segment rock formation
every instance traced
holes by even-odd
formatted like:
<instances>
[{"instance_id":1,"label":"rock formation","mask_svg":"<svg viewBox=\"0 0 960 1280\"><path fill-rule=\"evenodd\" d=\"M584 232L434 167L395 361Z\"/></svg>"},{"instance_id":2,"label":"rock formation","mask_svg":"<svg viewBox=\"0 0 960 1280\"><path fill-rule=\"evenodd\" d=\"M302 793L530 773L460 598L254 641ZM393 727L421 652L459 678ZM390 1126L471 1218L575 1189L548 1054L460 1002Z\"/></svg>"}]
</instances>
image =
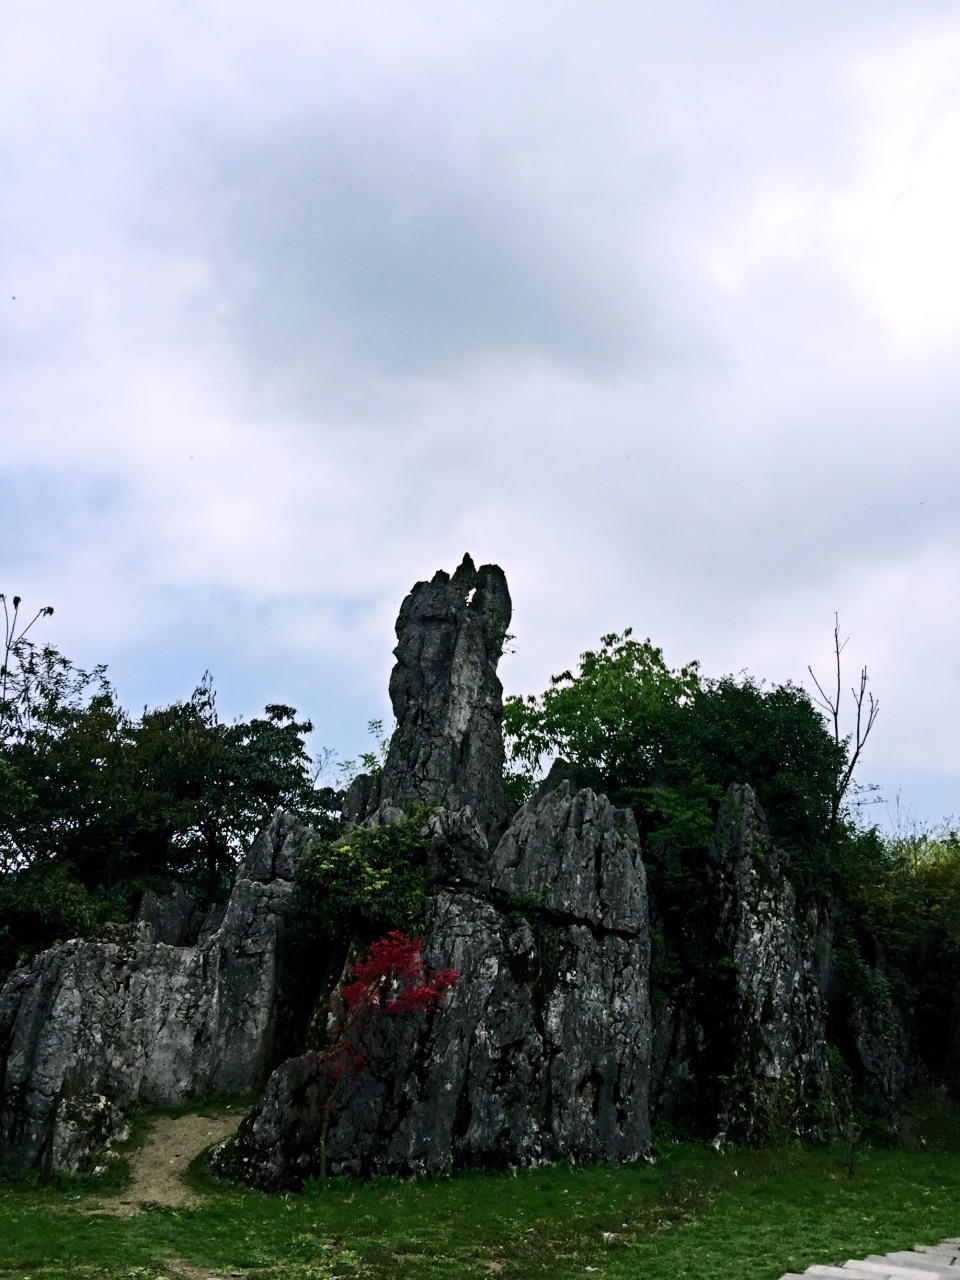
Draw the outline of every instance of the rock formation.
<instances>
[{"instance_id":1,"label":"rock formation","mask_svg":"<svg viewBox=\"0 0 960 1280\"><path fill-rule=\"evenodd\" d=\"M429 965L457 968L461 979L437 1013L378 1028L363 1074L338 1085L335 1110L330 1103L330 1084L298 1058L280 1066L238 1136L213 1153L212 1169L266 1188L297 1184L318 1167L324 1145L328 1171L367 1174L558 1160L633 1160L649 1150L649 935L645 878L633 815L615 810L606 799L565 782L523 806L499 840L509 809L503 785L500 684L495 673L511 611L506 583L496 566L475 570L468 556L451 579L442 573L416 586L399 611L397 663L389 684L398 722L379 786L366 778L353 787L349 803L354 821L391 822L404 801L425 802L435 808L424 833L431 839L434 881L426 906L425 955Z\"/></svg>"},{"instance_id":2,"label":"rock formation","mask_svg":"<svg viewBox=\"0 0 960 1280\"><path fill-rule=\"evenodd\" d=\"M488 838L500 833L509 818L510 805L504 786L504 753L502 737L502 687L496 673L511 615L511 602L503 571L496 565L475 566L467 554L452 577L439 570L430 582L418 582L403 602L396 625L396 663L390 679L390 695L397 723L380 779L362 775L351 788L345 804L346 819L389 821L399 807L411 800L456 811L468 808Z\"/></svg>"},{"instance_id":3,"label":"rock formation","mask_svg":"<svg viewBox=\"0 0 960 1280\"><path fill-rule=\"evenodd\" d=\"M321 1027L326 999L317 999L320 973L340 960L304 952L305 934L290 912L294 877L313 832L279 814L253 844L226 905L202 914L187 894L145 895L137 922L100 941L71 941L39 955L0 987L0 1166L14 1174L86 1170L98 1164L136 1106L233 1095L267 1084L237 1136L211 1152L212 1171L267 1189L298 1186L310 1173L419 1173L454 1166L526 1165L557 1160L628 1162L650 1153L650 1110L667 1119L695 1115L700 1129L734 1142L830 1137L838 1120L828 1055L826 988L831 998L831 1030L881 1106L891 1106L907 1081L908 1035L898 1010L858 1004L828 961L831 929L825 908L797 903L786 855L774 845L751 787L732 785L722 802L707 862L712 901L681 924L693 941L683 972L650 1000L651 936L665 933L654 906L654 926L634 816L576 782L576 770L558 765L527 804L514 813L504 786L501 687L496 671L512 609L502 570L465 558L455 573L416 584L401 606L390 692L398 723L381 776L357 778L345 801L345 819L357 825L389 825L413 805L429 808L421 836L429 849L423 956L430 969L455 968L460 979L435 1011L380 1019L370 1028L363 1072L333 1083L304 1049L310 1004ZM943 1036L948 1062L960 1062L960 1010Z\"/></svg>"},{"instance_id":4,"label":"rock formation","mask_svg":"<svg viewBox=\"0 0 960 1280\"><path fill-rule=\"evenodd\" d=\"M649 950L645 879L632 818L589 791L575 792L567 784L522 809L493 853L487 874L468 886L436 885L428 901L425 956L431 967L455 967L461 978L437 1013L382 1027L368 1055L368 1071L341 1084L326 1143L327 1171L366 1175L471 1166L522 1165L568 1158L580 1161L635 1160L649 1151L647 1084L649 1069ZM214 1171L265 1187L295 1186L318 1169L329 1083L296 1059L279 1067L238 1136L213 1153ZM441 815L430 826L436 842L448 842Z\"/></svg>"},{"instance_id":5,"label":"rock formation","mask_svg":"<svg viewBox=\"0 0 960 1280\"><path fill-rule=\"evenodd\" d=\"M651 1087L653 1115L723 1141L752 1143L795 1138L814 1140L833 1137L838 1119L827 1049L827 1013L820 973L822 954L830 932L812 907L801 913L783 856L771 840L763 812L750 786L733 784L722 801L708 858L712 900L706 913L692 914L683 927L698 935L691 950L699 959L692 973L689 965L669 992L658 991L654 1001Z\"/></svg>"},{"instance_id":6,"label":"rock formation","mask_svg":"<svg viewBox=\"0 0 960 1280\"><path fill-rule=\"evenodd\" d=\"M818 1139L830 1136L834 1105L827 1054L826 1011L819 983L817 947L818 922L814 915L802 920L798 917L796 895L769 834L763 813L750 786L732 785L722 803L710 856L721 916L715 948L719 962L727 964L729 996L722 1003L728 1058L717 1073L726 1081L721 1090L720 1132L734 1142L792 1138Z\"/></svg>"},{"instance_id":7,"label":"rock formation","mask_svg":"<svg viewBox=\"0 0 960 1280\"><path fill-rule=\"evenodd\" d=\"M0 1167L18 1176L35 1169L47 1174L88 1170L102 1161L104 1149L123 1132L131 1111L139 1104L166 1105L243 1093L260 1084L276 1061L276 1032L282 989L285 918L294 870L310 833L287 816L278 816L254 843L241 869L226 907L212 910L201 924L192 901L181 890L166 898L146 894L140 918L134 925L113 928L112 941L68 941L36 956L28 966L11 974L0 991Z\"/></svg>"}]
</instances>

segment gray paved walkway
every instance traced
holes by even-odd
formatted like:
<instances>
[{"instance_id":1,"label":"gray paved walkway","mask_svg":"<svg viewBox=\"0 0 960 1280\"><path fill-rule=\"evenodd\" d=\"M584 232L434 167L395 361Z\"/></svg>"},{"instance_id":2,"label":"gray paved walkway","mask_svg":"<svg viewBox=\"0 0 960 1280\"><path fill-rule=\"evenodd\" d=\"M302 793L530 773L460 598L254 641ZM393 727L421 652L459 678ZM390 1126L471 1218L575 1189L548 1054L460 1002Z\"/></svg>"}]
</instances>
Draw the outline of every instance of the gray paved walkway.
<instances>
[{"instance_id":1,"label":"gray paved walkway","mask_svg":"<svg viewBox=\"0 0 960 1280\"><path fill-rule=\"evenodd\" d=\"M883 1255L869 1255L863 1259L847 1261L842 1267L818 1265L809 1267L802 1276L823 1280L904 1280L960 1280L960 1237L954 1237L933 1246L917 1246L913 1251L898 1251ZM799 1273L787 1273L780 1280L803 1280Z\"/></svg>"}]
</instances>

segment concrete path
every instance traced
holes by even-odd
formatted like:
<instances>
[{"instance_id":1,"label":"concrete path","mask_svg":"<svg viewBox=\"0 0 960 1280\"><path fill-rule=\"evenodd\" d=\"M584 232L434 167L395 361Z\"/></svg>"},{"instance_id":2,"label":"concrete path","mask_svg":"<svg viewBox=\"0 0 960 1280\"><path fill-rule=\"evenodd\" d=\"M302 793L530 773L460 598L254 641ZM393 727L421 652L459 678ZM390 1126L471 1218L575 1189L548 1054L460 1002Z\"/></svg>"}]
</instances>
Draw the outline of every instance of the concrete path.
<instances>
[{"instance_id":1,"label":"concrete path","mask_svg":"<svg viewBox=\"0 0 960 1280\"><path fill-rule=\"evenodd\" d=\"M809 1267L802 1277L797 1273L787 1273L780 1280L802 1280L805 1276L819 1280L960 1280L960 1237L946 1239L936 1246L917 1246L913 1251L898 1251L883 1255L868 1255L865 1259L847 1261L842 1267L818 1265Z\"/></svg>"}]
</instances>

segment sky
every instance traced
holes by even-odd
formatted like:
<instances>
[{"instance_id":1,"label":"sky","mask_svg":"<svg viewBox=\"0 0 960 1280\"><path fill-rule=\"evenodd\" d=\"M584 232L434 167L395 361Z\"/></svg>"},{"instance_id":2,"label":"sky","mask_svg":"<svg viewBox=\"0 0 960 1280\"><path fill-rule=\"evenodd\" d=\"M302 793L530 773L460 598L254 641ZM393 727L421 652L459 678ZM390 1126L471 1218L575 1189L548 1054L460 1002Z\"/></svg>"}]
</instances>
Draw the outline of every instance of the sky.
<instances>
[{"instance_id":1,"label":"sky","mask_svg":"<svg viewBox=\"0 0 960 1280\"><path fill-rule=\"evenodd\" d=\"M471 556L504 567L514 600L513 643L500 668L507 693L537 692L604 634L628 627L662 647L671 666L697 659L708 676L745 671L770 683L830 677L835 614L845 638L844 687L866 666L881 710L857 776L879 787L869 821L922 824L960 813L960 234L960 8L930 0L657 0L446 0L174 1L139 7L107 0L4 0L0 39L0 590L56 612L33 630L82 665L105 662L123 704L133 711L185 697L210 669L226 719L285 701L315 722L314 743L349 759L368 747L366 722L391 715L386 691L397 608L412 584Z\"/></svg>"}]
</instances>

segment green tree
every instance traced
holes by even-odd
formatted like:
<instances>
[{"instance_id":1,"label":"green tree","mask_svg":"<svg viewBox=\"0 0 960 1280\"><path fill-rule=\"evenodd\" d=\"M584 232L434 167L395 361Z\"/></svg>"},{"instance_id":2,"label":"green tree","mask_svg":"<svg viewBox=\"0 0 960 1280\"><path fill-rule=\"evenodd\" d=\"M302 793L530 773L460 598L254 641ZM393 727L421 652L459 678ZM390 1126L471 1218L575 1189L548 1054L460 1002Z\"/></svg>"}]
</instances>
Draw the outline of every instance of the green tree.
<instances>
[{"instance_id":1,"label":"green tree","mask_svg":"<svg viewBox=\"0 0 960 1280\"><path fill-rule=\"evenodd\" d=\"M541 696L509 697L504 706L504 727L508 758L512 766L511 785L518 799L529 793L546 757L559 754L576 766L591 783L624 802L628 793L632 799L653 782L663 764L670 722L677 708L687 704L701 687L696 661L672 671L663 660L662 651L649 642L633 640L631 628L622 633L603 636L598 650L582 653L577 675L568 670L551 678L550 686Z\"/></svg>"},{"instance_id":2,"label":"green tree","mask_svg":"<svg viewBox=\"0 0 960 1280\"><path fill-rule=\"evenodd\" d=\"M718 801L731 782L752 784L768 814L775 836L788 846L809 852L825 843L834 815L837 792L848 769L847 744L833 736L805 690L790 683L766 688L748 676L703 679L695 661L671 670L658 647L634 640L629 631L602 637L600 649L582 654L578 671L555 675L543 696L507 699L504 721L514 792L529 793L546 757L555 753L571 761L581 781L607 793L617 804L633 807L643 831L688 847L703 846L709 839Z\"/></svg>"},{"instance_id":3,"label":"green tree","mask_svg":"<svg viewBox=\"0 0 960 1280\"><path fill-rule=\"evenodd\" d=\"M224 894L237 862L259 828L278 807L291 809L329 839L337 829L339 793L319 783L319 770L306 749L305 736L313 727L289 706L271 703L260 717L226 724L219 719L211 678L207 674L189 699L131 718L120 705L103 666L82 670L50 645L37 646L17 625L18 598L11 619L8 614L0 709L0 902L6 929L0 941L0 966L35 945L90 930L134 907L142 889L180 883L207 901Z\"/></svg>"},{"instance_id":4,"label":"green tree","mask_svg":"<svg viewBox=\"0 0 960 1280\"><path fill-rule=\"evenodd\" d=\"M716 928L716 893L710 879L708 853L721 796L731 783L750 783L766 811L775 840L790 859L792 877L800 889L816 894L834 889L866 854L842 822L828 837L838 784L847 767L846 743L836 739L804 690L790 683L767 688L747 676L703 679L695 661L673 670L650 640L638 643L628 631L603 637L599 648L582 654L579 669L555 676L543 696L507 699L504 721L512 787L518 799L529 793L546 760L554 753L570 761L576 781L606 793L616 805L633 808L644 843L644 855L654 906L652 988L664 994L691 978L707 990L717 961L708 949Z\"/></svg>"}]
</instances>

